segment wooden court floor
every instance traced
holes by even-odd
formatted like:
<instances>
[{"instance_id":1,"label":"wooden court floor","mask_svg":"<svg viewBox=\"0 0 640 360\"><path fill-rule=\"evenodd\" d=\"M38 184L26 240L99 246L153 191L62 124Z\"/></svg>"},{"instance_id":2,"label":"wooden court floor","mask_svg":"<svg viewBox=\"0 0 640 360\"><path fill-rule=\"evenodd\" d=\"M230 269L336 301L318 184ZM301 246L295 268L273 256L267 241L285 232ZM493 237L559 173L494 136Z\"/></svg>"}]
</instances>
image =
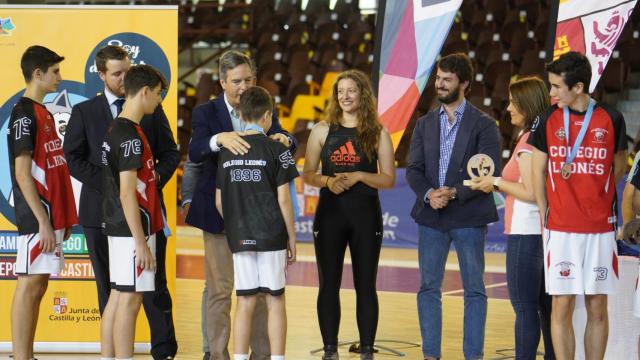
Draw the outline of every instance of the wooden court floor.
<instances>
[{"instance_id":1,"label":"wooden court floor","mask_svg":"<svg viewBox=\"0 0 640 360\"><path fill-rule=\"evenodd\" d=\"M419 277L416 250L386 248L382 250L378 279L380 314L377 340L391 340L380 344L405 353L405 359L421 359L419 322L417 316L416 293L419 286ZM310 355L310 350L320 348L322 344L316 314L317 276L313 245L301 242L298 246L298 263L289 270L286 294L288 319L287 359L321 359L320 353ZM204 283L202 242L198 232L188 228L181 228L178 246L176 317L181 359L201 359L200 312L200 300ZM485 359L504 359L513 356L513 333L514 315L507 295L505 269L505 258L503 254L486 254L487 271L485 278L489 303L485 341ZM443 289L443 337L442 350L444 359L462 359L462 340L463 306L462 287L457 268L457 258L453 251L449 256ZM342 316L339 341L350 341L358 338L355 316L355 293L350 272L350 262L347 255L341 294ZM348 345L340 348L341 359L359 359L359 355L348 352ZM384 351L377 355L377 359L401 359ZM405 341L416 345L397 344L392 341Z\"/></svg>"},{"instance_id":2,"label":"wooden court floor","mask_svg":"<svg viewBox=\"0 0 640 360\"><path fill-rule=\"evenodd\" d=\"M386 248L382 251L378 277L380 315L377 336L380 344L405 353L404 359L421 359L420 336L416 302L416 292L419 286L419 277L417 261L417 250ZM200 304L204 283L202 239L200 233L191 228L180 227L178 231L177 250L177 276L175 304L176 331L180 349L176 359L202 359L202 342L200 326ZM289 269L286 295L288 320L287 359L321 359L321 354L310 355L310 350L320 348L322 344L316 314L317 276L313 245L301 242L298 247L298 263ZM505 269L505 259L503 254L486 254L486 269L485 280L489 301L485 340L485 359L504 359L513 358L513 333L514 315L507 295ZM443 335L442 350L444 359L463 359L462 349L463 307L462 287L457 268L457 259L453 251L449 256L443 289ZM339 341L349 341L358 339L355 315L355 296L350 271L350 262L347 255L341 294L342 316ZM95 355L36 354L39 359L96 359ZM341 359L359 359L357 354L349 353L347 346L339 348ZM395 355L381 350L376 359L401 359ZM150 356L137 355L135 359L151 359ZM409 342L416 345L399 344L393 341ZM0 359L9 358L4 354L0 354Z\"/></svg>"}]
</instances>

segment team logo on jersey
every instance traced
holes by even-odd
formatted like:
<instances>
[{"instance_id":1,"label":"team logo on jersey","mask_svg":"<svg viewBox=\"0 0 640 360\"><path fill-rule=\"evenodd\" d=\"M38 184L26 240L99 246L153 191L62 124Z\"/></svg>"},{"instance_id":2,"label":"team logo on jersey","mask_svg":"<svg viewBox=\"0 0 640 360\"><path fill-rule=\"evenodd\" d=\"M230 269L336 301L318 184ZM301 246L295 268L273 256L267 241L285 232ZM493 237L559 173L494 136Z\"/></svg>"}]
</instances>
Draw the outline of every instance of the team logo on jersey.
<instances>
[{"instance_id":1,"label":"team logo on jersey","mask_svg":"<svg viewBox=\"0 0 640 360\"><path fill-rule=\"evenodd\" d=\"M608 269L605 267L596 267L592 270L596 273L596 281L603 281L607 279L608 275Z\"/></svg>"},{"instance_id":2,"label":"team logo on jersey","mask_svg":"<svg viewBox=\"0 0 640 360\"><path fill-rule=\"evenodd\" d=\"M67 296L65 292L56 292L53 299L53 311L57 314L64 314L67 312L68 308L68 301Z\"/></svg>"},{"instance_id":3,"label":"team logo on jersey","mask_svg":"<svg viewBox=\"0 0 640 360\"><path fill-rule=\"evenodd\" d=\"M361 162L360 156L358 156L356 151L351 140L349 140L332 153L330 159L335 165L342 166L354 166Z\"/></svg>"},{"instance_id":4,"label":"team logo on jersey","mask_svg":"<svg viewBox=\"0 0 640 360\"><path fill-rule=\"evenodd\" d=\"M563 140L563 142L566 138L565 131L564 127L560 127L555 133L555 135L559 140Z\"/></svg>"},{"instance_id":5,"label":"team logo on jersey","mask_svg":"<svg viewBox=\"0 0 640 360\"><path fill-rule=\"evenodd\" d=\"M575 266L572 262L564 261L559 263L558 262L555 266L560 269L559 270L559 275L564 278L568 278L571 274L571 268Z\"/></svg>"},{"instance_id":6,"label":"team logo on jersey","mask_svg":"<svg viewBox=\"0 0 640 360\"><path fill-rule=\"evenodd\" d=\"M597 128L590 131L593 136L593 142L595 143L599 143L603 144L606 143L606 136L608 132L607 130L601 128Z\"/></svg>"},{"instance_id":7,"label":"team logo on jersey","mask_svg":"<svg viewBox=\"0 0 640 360\"><path fill-rule=\"evenodd\" d=\"M286 169L291 165L295 165L295 162L289 150L284 151L279 157L279 160L282 166L282 168Z\"/></svg>"},{"instance_id":8,"label":"team logo on jersey","mask_svg":"<svg viewBox=\"0 0 640 360\"><path fill-rule=\"evenodd\" d=\"M12 24L11 18L6 18L4 19L0 18L0 35L9 36L11 36L12 31L15 29L15 25Z\"/></svg>"}]
</instances>

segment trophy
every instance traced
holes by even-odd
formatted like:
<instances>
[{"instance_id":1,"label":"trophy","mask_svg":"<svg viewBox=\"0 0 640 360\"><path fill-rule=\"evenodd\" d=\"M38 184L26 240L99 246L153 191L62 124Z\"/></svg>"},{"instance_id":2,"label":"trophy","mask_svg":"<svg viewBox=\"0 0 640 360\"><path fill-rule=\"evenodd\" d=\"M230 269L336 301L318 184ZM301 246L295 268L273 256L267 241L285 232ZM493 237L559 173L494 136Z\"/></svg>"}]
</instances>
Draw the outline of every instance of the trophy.
<instances>
[{"instance_id":1,"label":"trophy","mask_svg":"<svg viewBox=\"0 0 640 360\"><path fill-rule=\"evenodd\" d=\"M469 175L472 179L479 177L493 175L495 169L495 165L492 159L488 155L484 154L476 154L469 159L467 166L467 171ZM471 180L464 180L463 183L464 186L471 186L472 182Z\"/></svg>"}]
</instances>

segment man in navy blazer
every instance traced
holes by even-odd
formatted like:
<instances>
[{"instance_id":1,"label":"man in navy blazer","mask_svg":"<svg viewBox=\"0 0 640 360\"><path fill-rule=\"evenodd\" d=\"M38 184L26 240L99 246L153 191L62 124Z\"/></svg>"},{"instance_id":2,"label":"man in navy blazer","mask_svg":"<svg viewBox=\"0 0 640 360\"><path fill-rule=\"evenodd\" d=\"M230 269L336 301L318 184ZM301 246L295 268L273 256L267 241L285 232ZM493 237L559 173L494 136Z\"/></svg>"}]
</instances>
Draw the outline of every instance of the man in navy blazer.
<instances>
[{"instance_id":1,"label":"man in navy blazer","mask_svg":"<svg viewBox=\"0 0 640 360\"><path fill-rule=\"evenodd\" d=\"M476 154L487 154L496 165L496 176L500 175L500 135L494 120L466 101L464 95L469 88L473 73L471 62L466 55L458 53L443 57L438 63L435 87L442 106L420 118L416 125L411 142L410 159L406 174L408 182L417 196L411 215L419 225L419 266L421 274L421 285L417 298L424 359L441 358L442 307L441 302L441 289L447 258L452 240L457 252L464 291L464 330L463 351L466 359L481 359L483 355L484 336L487 307L487 301L483 279L484 267L484 246L487 224L499 220L492 194L471 190L463 185L463 180L470 178L466 170L469 159Z\"/></svg>"},{"instance_id":2,"label":"man in navy blazer","mask_svg":"<svg viewBox=\"0 0 640 360\"><path fill-rule=\"evenodd\" d=\"M119 46L106 46L96 54L96 63L101 78L105 83L104 93L74 106L66 131L63 147L70 174L82 183L79 207L79 219L84 231L90 258L94 271L98 293L99 310L102 315L110 293L108 244L106 236L102 232L102 145L109 125L122 108L124 101L118 100L124 96L124 75L131 65L127 52ZM172 359L178 351L172 314L172 300L167 287L165 267L167 237L162 230L156 234L156 260L155 291L143 295L143 304L150 326L152 348L151 353L154 359ZM161 189L172 176L180 161L180 155L166 116L161 106L158 106L153 114L142 118L141 125L156 161L155 168L158 178L158 185Z\"/></svg>"},{"instance_id":3,"label":"man in navy blazer","mask_svg":"<svg viewBox=\"0 0 640 360\"><path fill-rule=\"evenodd\" d=\"M224 221L215 207L215 183L219 148L224 147L236 154L245 154L250 146L240 137L243 125L236 111L242 93L256 82L255 66L249 57L240 52L232 50L224 53L219 60L219 73L224 95L195 108L192 114L192 136L189 149L189 159L196 163L201 163L201 173L195 189L186 220L188 224L203 230L207 289L207 333L211 358L217 360L229 360L228 345L230 334L230 315L231 301L234 279L232 256L224 232ZM264 297L259 297L254 312L251 341L252 359L259 360L270 360L269 342L267 334L267 315ZM281 142L291 148L295 148L295 139L283 130L274 111L273 124L267 135Z\"/></svg>"}]
</instances>

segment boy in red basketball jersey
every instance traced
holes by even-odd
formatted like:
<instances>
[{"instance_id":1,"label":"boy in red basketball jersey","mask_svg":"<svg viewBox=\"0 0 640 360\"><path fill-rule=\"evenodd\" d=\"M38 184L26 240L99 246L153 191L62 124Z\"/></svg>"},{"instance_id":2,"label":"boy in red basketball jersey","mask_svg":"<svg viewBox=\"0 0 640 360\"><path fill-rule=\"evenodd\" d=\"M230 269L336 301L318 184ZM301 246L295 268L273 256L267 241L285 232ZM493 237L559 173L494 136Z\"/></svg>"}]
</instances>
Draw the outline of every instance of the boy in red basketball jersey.
<instances>
[{"instance_id":1,"label":"boy in red basketball jersey","mask_svg":"<svg viewBox=\"0 0 640 360\"><path fill-rule=\"evenodd\" d=\"M42 46L32 46L27 49L21 58L21 66L27 89L13 109L8 129L8 145L16 220L19 235L17 241L16 271L18 278L11 311L11 321L13 358L17 360L33 359L33 342L40 304L47 287L50 274L59 274L63 266L62 242L69 237L72 226L78 223L73 192L61 142L57 135L54 119L42 103L46 93L55 92L61 79L59 63L65 58Z\"/></svg>"},{"instance_id":2,"label":"boy in red basketball jersey","mask_svg":"<svg viewBox=\"0 0 640 360\"><path fill-rule=\"evenodd\" d=\"M575 343L572 321L576 295L584 294L587 311L587 322L584 342L586 358L591 359L603 359L608 336L607 294L613 294L618 277L617 252L615 237L617 210L615 185L626 169L626 131L623 117L618 111L591 98L588 92L591 76L591 67L587 58L578 52L569 52L547 66L551 97L558 102L538 117L534 122L529 143L534 146L533 161L534 187L537 202L543 216L544 231L545 281L547 292L553 297L551 321L552 340L556 355L559 359L574 359Z\"/></svg>"},{"instance_id":3,"label":"boy in red basketball jersey","mask_svg":"<svg viewBox=\"0 0 640 360\"><path fill-rule=\"evenodd\" d=\"M102 205L103 213L103 233L108 236L109 265L111 292L101 320L101 359L133 359L135 323L142 301L143 292L155 291L155 234L163 229L164 223L161 211L161 202L151 148L139 123L145 114L152 114L161 101L161 92L167 88L166 79L154 68L147 65L138 65L130 69L125 75L124 82L126 100L122 111L108 129L102 146L104 193Z\"/></svg>"}]
</instances>

